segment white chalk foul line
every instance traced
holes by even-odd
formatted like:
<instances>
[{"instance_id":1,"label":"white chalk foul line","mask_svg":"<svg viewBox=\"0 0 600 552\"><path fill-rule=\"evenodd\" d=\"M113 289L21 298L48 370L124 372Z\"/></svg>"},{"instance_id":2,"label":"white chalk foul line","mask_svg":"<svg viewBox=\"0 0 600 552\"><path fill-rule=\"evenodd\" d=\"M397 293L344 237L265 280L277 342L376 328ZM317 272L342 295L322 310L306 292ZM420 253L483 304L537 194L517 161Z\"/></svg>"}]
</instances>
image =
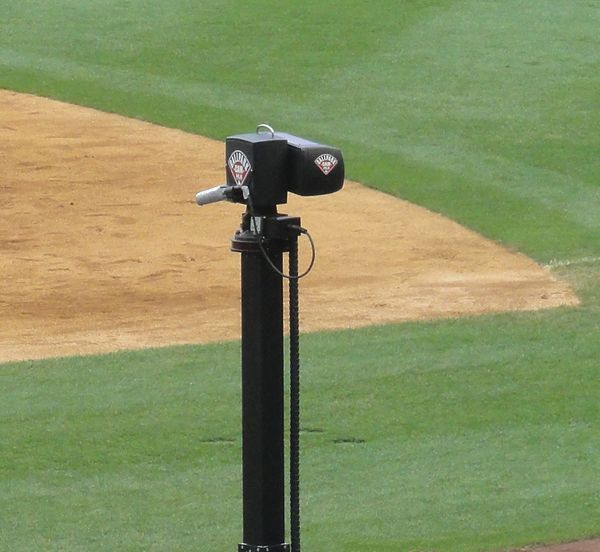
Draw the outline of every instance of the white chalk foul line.
<instances>
[{"instance_id":1,"label":"white chalk foul line","mask_svg":"<svg viewBox=\"0 0 600 552\"><path fill-rule=\"evenodd\" d=\"M550 268L564 267L576 265L589 264L594 264L600 262L600 257L584 257L577 259L565 260L561 260L553 259L548 263L543 266Z\"/></svg>"}]
</instances>

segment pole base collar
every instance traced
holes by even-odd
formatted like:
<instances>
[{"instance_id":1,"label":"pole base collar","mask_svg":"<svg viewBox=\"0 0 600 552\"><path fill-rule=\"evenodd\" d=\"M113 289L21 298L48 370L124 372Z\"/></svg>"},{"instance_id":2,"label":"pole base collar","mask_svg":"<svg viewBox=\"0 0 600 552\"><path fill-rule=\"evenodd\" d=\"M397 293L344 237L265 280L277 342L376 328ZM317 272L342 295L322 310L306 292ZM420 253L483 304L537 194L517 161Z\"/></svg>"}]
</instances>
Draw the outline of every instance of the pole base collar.
<instances>
[{"instance_id":1,"label":"pole base collar","mask_svg":"<svg viewBox=\"0 0 600 552\"><path fill-rule=\"evenodd\" d=\"M290 545L286 543L275 545L258 545L238 544L238 552L290 552L291 550Z\"/></svg>"}]
</instances>

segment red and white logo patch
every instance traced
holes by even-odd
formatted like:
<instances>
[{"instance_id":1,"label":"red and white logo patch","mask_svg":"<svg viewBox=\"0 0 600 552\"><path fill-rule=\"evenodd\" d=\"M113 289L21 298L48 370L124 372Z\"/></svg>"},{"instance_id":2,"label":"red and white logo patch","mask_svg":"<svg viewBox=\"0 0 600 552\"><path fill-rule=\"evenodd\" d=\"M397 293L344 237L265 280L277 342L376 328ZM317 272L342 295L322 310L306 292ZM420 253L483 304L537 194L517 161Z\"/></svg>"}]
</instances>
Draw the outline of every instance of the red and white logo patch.
<instances>
[{"instance_id":1,"label":"red and white logo patch","mask_svg":"<svg viewBox=\"0 0 600 552\"><path fill-rule=\"evenodd\" d=\"M244 153L239 150L235 150L230 156L227 162L228 167L235 182L238 186L242 186L251 170L251 166L250 162Z\"/></svg>"},{"instance_id":2,"label":"red and white logo patch","mask_svg":"<svg viewBox=\"0 0 600 552\"><path fill-rule=\"evenodd\" d=\"M326 177L335 167L339 163L336 157L330 154L323 154L315 159L315 163L319 168Z\"/></svg>"}]
</instances>

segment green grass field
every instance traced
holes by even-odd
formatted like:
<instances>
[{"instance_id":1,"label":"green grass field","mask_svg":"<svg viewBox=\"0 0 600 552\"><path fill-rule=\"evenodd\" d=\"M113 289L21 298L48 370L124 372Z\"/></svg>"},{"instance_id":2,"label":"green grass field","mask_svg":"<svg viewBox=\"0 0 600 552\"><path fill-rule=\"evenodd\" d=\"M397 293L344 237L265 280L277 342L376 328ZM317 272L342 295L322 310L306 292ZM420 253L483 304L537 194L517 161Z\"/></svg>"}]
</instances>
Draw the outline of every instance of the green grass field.
<instances>
[{"instance_id":1,"label":"green grass field","mask_svg":"<svg viewBox=\"0 0 600 552\"><path fill-rule=\"evenodd\" d=\"M600 433L600 139L599 2L595 0L326 1L286 4L272 0L148 3L137 0L0 1L0 87L41 94L219 138L251 129L259 122L342 146L350 177L439 211L554 268L557 274L571 282L582 299L582 307L527 314L512 314L308 335L303 338L303 498L305 550L339 550L446 552L495 551L537 542L559 542L600 534ZM144 551L233 550L241 537L239 445L239 343L185 347L93 357L7 364L0 367L0 551Z\"/></svg>"}]
</instances>

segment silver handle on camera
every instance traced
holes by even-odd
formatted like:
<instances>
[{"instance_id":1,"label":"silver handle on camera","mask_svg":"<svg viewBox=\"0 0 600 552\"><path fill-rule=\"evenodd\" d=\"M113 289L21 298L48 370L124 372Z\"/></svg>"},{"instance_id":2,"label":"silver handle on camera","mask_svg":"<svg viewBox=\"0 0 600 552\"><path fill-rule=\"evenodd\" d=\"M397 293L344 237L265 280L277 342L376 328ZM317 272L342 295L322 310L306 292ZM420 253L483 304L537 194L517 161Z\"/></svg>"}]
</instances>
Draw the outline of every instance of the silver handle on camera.
<instances>
[{"instance_id":1,"label":"silver handle on camera","mask_svg":"<svg viewBox=\"0 0 600 552\"><path fill-rule=\"evenodd\" d=\"M249 196L249 188L246 186L232 186L225 184L198 192L195 197L197 205L205 205L221 201L234 201L240 198L247 200Z\"/></svg>"}]
</instances>

